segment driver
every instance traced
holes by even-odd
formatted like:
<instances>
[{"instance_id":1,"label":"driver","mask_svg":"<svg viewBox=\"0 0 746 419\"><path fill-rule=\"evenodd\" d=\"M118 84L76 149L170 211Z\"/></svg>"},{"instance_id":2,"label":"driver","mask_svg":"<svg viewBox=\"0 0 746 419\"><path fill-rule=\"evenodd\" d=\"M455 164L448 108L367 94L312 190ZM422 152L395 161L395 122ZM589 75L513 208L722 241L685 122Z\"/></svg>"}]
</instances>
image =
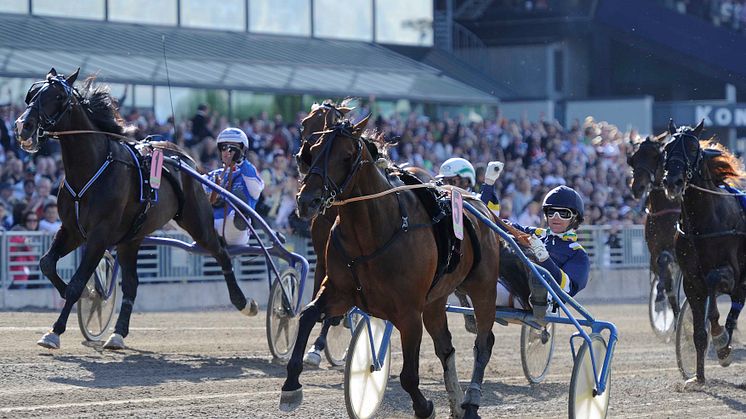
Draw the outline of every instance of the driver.
<instances>
[{"instance_id":1,"label":"driver","mask_svg":"<svg viewBox=\"0 0 746 419\"><path fill-rule=\"evenodd\" d=\"M228 127L217 136L217 145L221 156L222 167L211 172L207 175L210 180L221 186L246 203L254 209L264 187L264 182L258 174L256 168L243 156L248 147L248 139L246 135L241 129ZM214 211L214 227L229 245L242 245L247 243L249 239L249 233L247 224L241 216L237 216L235 209L224 200L216 191L212 191L210 198Z\"/></svg>"}]
</instances>

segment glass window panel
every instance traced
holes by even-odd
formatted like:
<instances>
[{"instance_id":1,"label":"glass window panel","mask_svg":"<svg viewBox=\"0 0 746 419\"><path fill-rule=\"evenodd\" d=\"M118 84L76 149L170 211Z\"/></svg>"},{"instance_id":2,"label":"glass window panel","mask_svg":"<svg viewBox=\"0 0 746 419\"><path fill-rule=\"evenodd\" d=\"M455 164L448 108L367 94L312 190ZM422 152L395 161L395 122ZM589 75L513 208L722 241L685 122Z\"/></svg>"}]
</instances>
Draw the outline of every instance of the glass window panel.
<instances>
[{"instance_id":1,"label":"glass window panel","mask_svg":"<svg viewBox=\"0 0 746 419\"><path fill-rule=\"evenodd\" d=\"M385 43L433 46L433 31L432 27L433 17L433 0L376 0L376 42Z\"/></svg>"},{"instance_id":2,"label":"glass window panel","mask_svg":"<svg viewBox=\"0 0 746 419\"><path fill-rule=\"evenodd\" d=\"M164 25L175 26L177 23L177 0L109 0L109 21Z\"/></svg>"},{"instance_id":3,"label":"glass window panel","mask_svg":"<svg viewBox=\"0 0 746 419\"><path fill-rule=\"evenodd\" d=\"M7 13L19 13L24 14L28 13L28 0L2 0L0 3L0 12Z\"/></svg>"},{"instance_id":4,"label":"glass window panel","mask_svg":"<svg viewBox=\"0 0 746 419\"><path fill-rule=\"evenodd\" d=\"M249 30L253 32L292 35L310 36L310 5L309 0L285 0L281 1L271 0L249 0Z\"/></svg>"},{"instance_id":5,"label":"glass window panel","mask_svg":"<svg viewBox=\"0 0 746 419\"><path fill-rule=\"evenodd\" d=\"M372 41L372 0L346 0L342 8L337 0L314 0L314 36L319 37L345 39L365 41Z\"/></svg>"},{"instance_id":6,"label":"glass window panel","mask_svg":"<svg viewBox=\"0 0 746 419\"><path fill-rule=\"evenodd\" d=\"M134 88L134 102L135 107L142 108L153 107L153 86L147 85L136 85Z\"/></svg>"},{"instance_id":7,"label":"glass window panel","mask_svg":"<svg viewBox=\"0 0 746 419\"><path fill-rule=\"evenodd\" d=\"M72 18L103 20L104 18L105 0L67 0L63 2L56 0L35 0L31 3L33 8L32 13L37 15L54 16Z\"/></svg>"},{"instance_id":8,"label":"glass window panel","mask_svg":"<svg viewBox=\"0 0 746 419\"><path fill-rule=\"evenodd\" d=\"M232 114L235 119L243 120L269 110L273 108L275 102L275 98L273 94L256 93L244 91L233 91L231 95L232 105Z\"/></svg>"},{"instance_id":9,"label":"glass window panel","mask_svg":"<svg viewBox=\"0 0 746 419\"><path fill-rule=\"evenodd\" d=\"M245 31L245 0L222 0L215 2L210 2L202 0L181 0L181 25L188 27L205 28L222 30Z\"/></svg>"}]
</instances>

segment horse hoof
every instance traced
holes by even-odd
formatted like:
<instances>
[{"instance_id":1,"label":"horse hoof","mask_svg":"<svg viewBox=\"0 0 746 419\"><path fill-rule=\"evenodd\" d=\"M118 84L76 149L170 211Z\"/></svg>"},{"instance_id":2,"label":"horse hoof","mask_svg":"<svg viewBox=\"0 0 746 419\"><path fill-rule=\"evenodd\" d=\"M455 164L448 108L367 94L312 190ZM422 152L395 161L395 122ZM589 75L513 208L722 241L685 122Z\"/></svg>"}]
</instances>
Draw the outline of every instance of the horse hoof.
<instances>
[{"instance_id":1,"label":"horse hoof","mask_svg":"<svg viewBox=\"0 0 746 419\"><path fill-rule=\"evenodd\" d=\"M431 419L435 417L435 411L433 402L431 400L427 400L427 411L430 413L426 413L422 415L419 415L416 411L414 417L418 419Z\"/></svg>"},{"instance_id":2,"label":"horse hoof","mask_svg":"<svg viewBox=\"0 0 746 419\"><path fill-rule=\"evenodd\" d=\"M318 368L321 362L321 353L313 348L307 352L303 359L303 363L306 365Z\"/></svg>"},{"instance_id":3,"label":"horse hoof","mask_svg":"<svg viewBox=\"0 0 746 419\"><path fill-rule=\"evenodd\" d=\"M300 389L289 391L282 391L279 409L285 412L290 412L295 410L301 405L303 398L302 388L298 388Z\"/></svg>"},{"instance_id":4,"label":"horse hoof","mask_svg":"<svg viewBox=\"0 0 746 419\"><path fill-rule=\"evenodd\" d=\"M464 409L464 414L463 418L466 419L477 419L481 418L477 413L479 406L471 404L466 404L468 405L462 406Z\"/></svg>"},{"instance_id":5,"label":"horse hoof","mask_svg":"<svg viewBox=\"0 0 746 419\"><path fill-rule=\"evenodd\" d=\"M254 299L249 299L249 301L246 305L241 311L241 313L249 317L252 317L257 315L259 311L259 309L258 305Z\"/></svg>"},{"instance_id":6,"label":"horse hoof","mask_svg":"<svg viewBox=\"0 0 746 419\"><path fill-rule=\"evenodd\" d=\"M718 359L719 364L723 367L727 367L731 365L732 361L732 349L730 345L717 351Z\"/></svg>"},{"instance_id":7,"label":"horse hoof","mask_svg":"<svg viewBox=\"0 0 746 419\"><path fill-rule=\"evenodd\" d=\"M705 385L705 383L704 379L700 380L696 376L685 381L683 388L684 391L699 391L703 389Z\"/></svg>"},{"instance_id":8,"label":"horse hoof","mask_svg":"<svg viewBox=\"0 0 746 419\"><path fill-rule=\"evenodd\" d=\"M105 349L114 350L120 350L125 349L124 338L119 334L113 333L108 339L103 346Z\"/></svg>"},{"instance_id":9,"label":"horse hoof","mask_svg":"<svg viewBox=\"0 0 746 419\"><path fill-rule=\"evenodd\" d=\"M60 336L51 331L44 334L41 339L37 343L38 345L48 349L53 349L55 350L60 348Z\"/></svg>"}]
</instances>

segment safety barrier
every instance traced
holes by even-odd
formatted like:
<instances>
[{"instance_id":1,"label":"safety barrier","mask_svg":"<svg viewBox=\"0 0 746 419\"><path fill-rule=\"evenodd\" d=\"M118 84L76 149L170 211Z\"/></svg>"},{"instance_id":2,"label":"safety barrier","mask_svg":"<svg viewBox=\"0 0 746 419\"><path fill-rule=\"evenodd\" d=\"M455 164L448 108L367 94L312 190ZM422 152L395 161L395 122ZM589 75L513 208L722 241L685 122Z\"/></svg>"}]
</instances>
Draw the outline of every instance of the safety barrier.
<instances>
[{"instance_id":1,"label":"safety barrier","mask_svg":"<svg viewBox=\"0 0 746 419\"><path fill-rule=\"evenodd\" d=\"M602 276L604 271L624 269L647 269L649 256L645 243L643 226L636 225L620 228L613 228L609 226L590 226L582 228L578 233L580 242L589 254L594 277ZM51 244L53 235L48 233L21 231L0 232L0 290L39 288L52 287L39 269L39 260ZM142 246L138 260L139 281L144 284L185 283L212 281L224 281L220 269L210 256L194 254L170 246ZM264 257L234 257L234 270L239 281L266 281L267 269ZM313 271L316 259L310 239L298 236L287 236L286 248L307 257ZM82 250L78 250L59 260L58 271L63 279L68 280L74 273L80 261ZM189 236L182 232L160 231L157 235L191 242ZM0 299L0 308L4 308L3 299ZM265 234L260 231L260 239Z\"/></svg>"}]
</instances>

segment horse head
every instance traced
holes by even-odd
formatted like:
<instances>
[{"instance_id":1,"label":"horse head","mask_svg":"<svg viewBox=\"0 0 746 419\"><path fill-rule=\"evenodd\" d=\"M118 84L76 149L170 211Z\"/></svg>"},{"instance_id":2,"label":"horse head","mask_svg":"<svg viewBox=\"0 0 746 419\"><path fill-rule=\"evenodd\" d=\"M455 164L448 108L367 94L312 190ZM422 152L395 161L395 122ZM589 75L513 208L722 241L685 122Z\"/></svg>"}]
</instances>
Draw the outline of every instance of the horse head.
<instances>
[{"instance_id":1,"label":"horse head","mask_svg":"<svg viewBox=\"0 0 746 419\"><path fill-rule=\"evenodd\" d=\"M52 67L45 80L33 83L26 96L25 100L27 107L15 122L15 129L21 148L30 153L36 153L40 147L39 141L45 137L45 132L57 129L63 124L63 119L78 101L73 85L78 76L80 68L66 78Z\"/></svg>"},{"instance_id":2,"label":"horse head","mask_svg":"<svg viewBox=\"0 0 746 419\"><path fill-rule=\"evenodd\" d=\"M630 188L635 199L639 200L646 196L655 185L656 181L660 181L662 168L662 151L667 134L669 133L665 132L657 137L649 136L637 146L637 148L632 155L628 157L627 162L633 171L633 176Z\"/></svg>"},{"instance_id":3,"label":"horse head","mask_svg":"<svg viewBox=\"0 0 746 419\"><path fill-rule=\"evenodd\" d=\"M332 128L324 131L315 143L310 146L307 151L310 162L308 171L302 179L300 190L296 197L299 217L305 219L311 219L319 212L331 206L335 199L340 198L349 191L359 169L366 160L363 159L364 155L369 155L361 136L369 120L370 115L353 126L348 120L335 124Z\"/></svg>"},{"instance_id":4,"label":"horse head","mask_svg":"<svg viewBox=\"0 0 746 419\"><path fill-rule=\"evenodd\" d=\"M321 104L313 104L310 112L301 122L301 146L295 157L299 172L303 177L307 174L310 167L311 161L309 150L312 145L317 141L321 134L327 127L331 127L342 120L345 115L350 112L353 108L342 105L338 106L328 101Z\"/></svg>"},{"instance_id":5,"label":"horse head","mask_svg":"<svg viewBox=\"0 0 746 419\"><path fill-rule=\"evenodd\" d=\"M677 128L671 119L668 132L673 138L664 146L664 172L663 183L666 196L671 200L680 200L686 187L696 173L700 172L702 161L702 151L699 138L704 126L704 119L695 127L683 126Z\"/></svg>"}]
</instances>

